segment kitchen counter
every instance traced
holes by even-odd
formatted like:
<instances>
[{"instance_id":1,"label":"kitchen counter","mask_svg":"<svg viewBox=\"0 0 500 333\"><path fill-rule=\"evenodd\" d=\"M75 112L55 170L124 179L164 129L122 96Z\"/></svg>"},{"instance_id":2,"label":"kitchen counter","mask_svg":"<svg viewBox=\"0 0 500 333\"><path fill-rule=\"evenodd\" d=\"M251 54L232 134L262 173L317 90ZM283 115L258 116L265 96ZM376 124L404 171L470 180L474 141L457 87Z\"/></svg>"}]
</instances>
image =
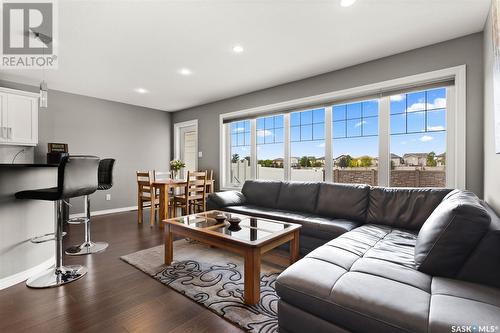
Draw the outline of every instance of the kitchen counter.
<instances>
[{"instance_id":1,"label":"kitchen counter","mask_svg":"<svg viewBox=\"0 0 500 333\"><path fill-rule=\"evenodd\" d=\"M0 289L18 283L50 266L54 263L54 242L48 242L40 244L31 244L30 239L35 236L53 232L55 212L53 202L37 200L20 200L15 198L15 193L19 191L52 187L57 186L57 165L47 164L27 163L23 164L0 164Z\"/></svg>"},{"instance_id":2,"label":"kitchen counter","mask_svg":"<svg viewBox=\"0 0 500 333\"><path fill-rule=\"evenodd\" d=\"M58 164L37 163L13 163L15 164L9 163L0 163L0 168L14 168L33 167L58 167Z\"/></svg>"}]
</instances>

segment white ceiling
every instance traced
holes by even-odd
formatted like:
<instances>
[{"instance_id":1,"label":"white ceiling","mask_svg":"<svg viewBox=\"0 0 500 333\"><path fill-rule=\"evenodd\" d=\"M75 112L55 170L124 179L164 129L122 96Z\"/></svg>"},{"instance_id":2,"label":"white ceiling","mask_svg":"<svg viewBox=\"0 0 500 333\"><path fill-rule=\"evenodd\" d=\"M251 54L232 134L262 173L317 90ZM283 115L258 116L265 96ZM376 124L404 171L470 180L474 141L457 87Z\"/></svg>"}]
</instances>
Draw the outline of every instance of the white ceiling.
<instances>
[{"instance_id":1,"label":"white ceiling","mask_svg":"<svg viewBox=\"0 0 500 333\"><path fill-rule=\"evenodd\" d=\"M116 0L78 1L59 0L59 69L45 72L48 88L169 111L173 111L281 84L462 36L482 30L489 8L490 0L358 0L352 7L344 8L339 5L340 0L234 0L120 1ZM41 78L41 70L1 71L0 78L37 85ZM191 69L194 73L188 77L179 75L178 70L184 67ZM240 54L232 53L232 47L236 44L242 45L246 51ZM140 87L147 89L149 93L139 94L133 90Z\"/></svg>"}]
</instances>

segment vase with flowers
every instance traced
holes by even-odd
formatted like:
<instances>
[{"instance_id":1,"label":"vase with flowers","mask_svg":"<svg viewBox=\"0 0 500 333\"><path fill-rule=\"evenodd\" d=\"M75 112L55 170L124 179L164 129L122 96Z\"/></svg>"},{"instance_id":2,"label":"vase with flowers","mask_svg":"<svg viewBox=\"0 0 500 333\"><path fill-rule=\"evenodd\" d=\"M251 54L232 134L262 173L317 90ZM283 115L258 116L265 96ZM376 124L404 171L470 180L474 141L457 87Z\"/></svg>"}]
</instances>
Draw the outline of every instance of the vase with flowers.
<instances>
[{"instance_id":1,"label":"vase with flowers","mask_svg":"<svg viewBox=\"0 0 500 333\"><path fill-rule=\"evenodd\" d=\"M183 161L179 160L174 160L170 161L170 169L172 170L174 179L179 179L180 174L180 170L185 167L185 163Z\"/></svg>"}]
</instances>

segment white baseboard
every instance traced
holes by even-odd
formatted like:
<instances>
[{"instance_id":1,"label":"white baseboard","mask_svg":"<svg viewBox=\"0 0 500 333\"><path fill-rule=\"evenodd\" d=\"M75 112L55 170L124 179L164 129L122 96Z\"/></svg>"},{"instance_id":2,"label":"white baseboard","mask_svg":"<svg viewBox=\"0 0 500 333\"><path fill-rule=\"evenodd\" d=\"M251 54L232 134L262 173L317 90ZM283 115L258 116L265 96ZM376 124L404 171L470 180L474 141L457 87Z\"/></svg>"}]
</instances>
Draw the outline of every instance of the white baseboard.
<instances>
[{"instance_id":1,"label":"white baseboard","mask_svg":"<svg viewBox=\"0 0 500 333\"><path fill-rule=\"evenodd\" d=\"M123 212L136 210L139 208L136 206L132 206L128 207L125 207L110 209L95 211L91 211L91 216L96 216L108 214ZM72 214L71 213L70 218L80 217L83 217L84 213L77 213L76 214Z\"/></svg>"},{"instance_id":2,"label":"white baseboard","mask_svg":"<svg viewBox=\"0 0 500 333\"><path fill-rule=\"evenodd\" d=\"M7 277L0 279L0 290L4 289L24 281L30 277L38 274L50 267L55 265L55 257L51 257L51 258L34 267Z\"/></svg>"}]
</instances>

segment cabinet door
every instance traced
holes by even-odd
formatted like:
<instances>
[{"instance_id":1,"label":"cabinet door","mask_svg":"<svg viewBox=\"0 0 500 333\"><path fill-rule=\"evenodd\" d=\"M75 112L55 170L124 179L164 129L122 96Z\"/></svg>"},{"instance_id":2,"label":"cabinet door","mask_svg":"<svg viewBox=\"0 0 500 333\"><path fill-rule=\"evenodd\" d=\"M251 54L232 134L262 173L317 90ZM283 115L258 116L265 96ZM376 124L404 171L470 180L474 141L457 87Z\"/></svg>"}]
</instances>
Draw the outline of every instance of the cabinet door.
<instances>
[{"instance_id":1,"label":"cabinet door","mask_svg":"<svg viewBox=\"0 0 500 333\"><path fill-rule=\"evenodd\" d=\"M7 97L7 122L9 143L15 144L13 143L33 145L37 144L37 128L38 118L36 99L18 95L10 94Z\"/></svg>"}]
</instances>

